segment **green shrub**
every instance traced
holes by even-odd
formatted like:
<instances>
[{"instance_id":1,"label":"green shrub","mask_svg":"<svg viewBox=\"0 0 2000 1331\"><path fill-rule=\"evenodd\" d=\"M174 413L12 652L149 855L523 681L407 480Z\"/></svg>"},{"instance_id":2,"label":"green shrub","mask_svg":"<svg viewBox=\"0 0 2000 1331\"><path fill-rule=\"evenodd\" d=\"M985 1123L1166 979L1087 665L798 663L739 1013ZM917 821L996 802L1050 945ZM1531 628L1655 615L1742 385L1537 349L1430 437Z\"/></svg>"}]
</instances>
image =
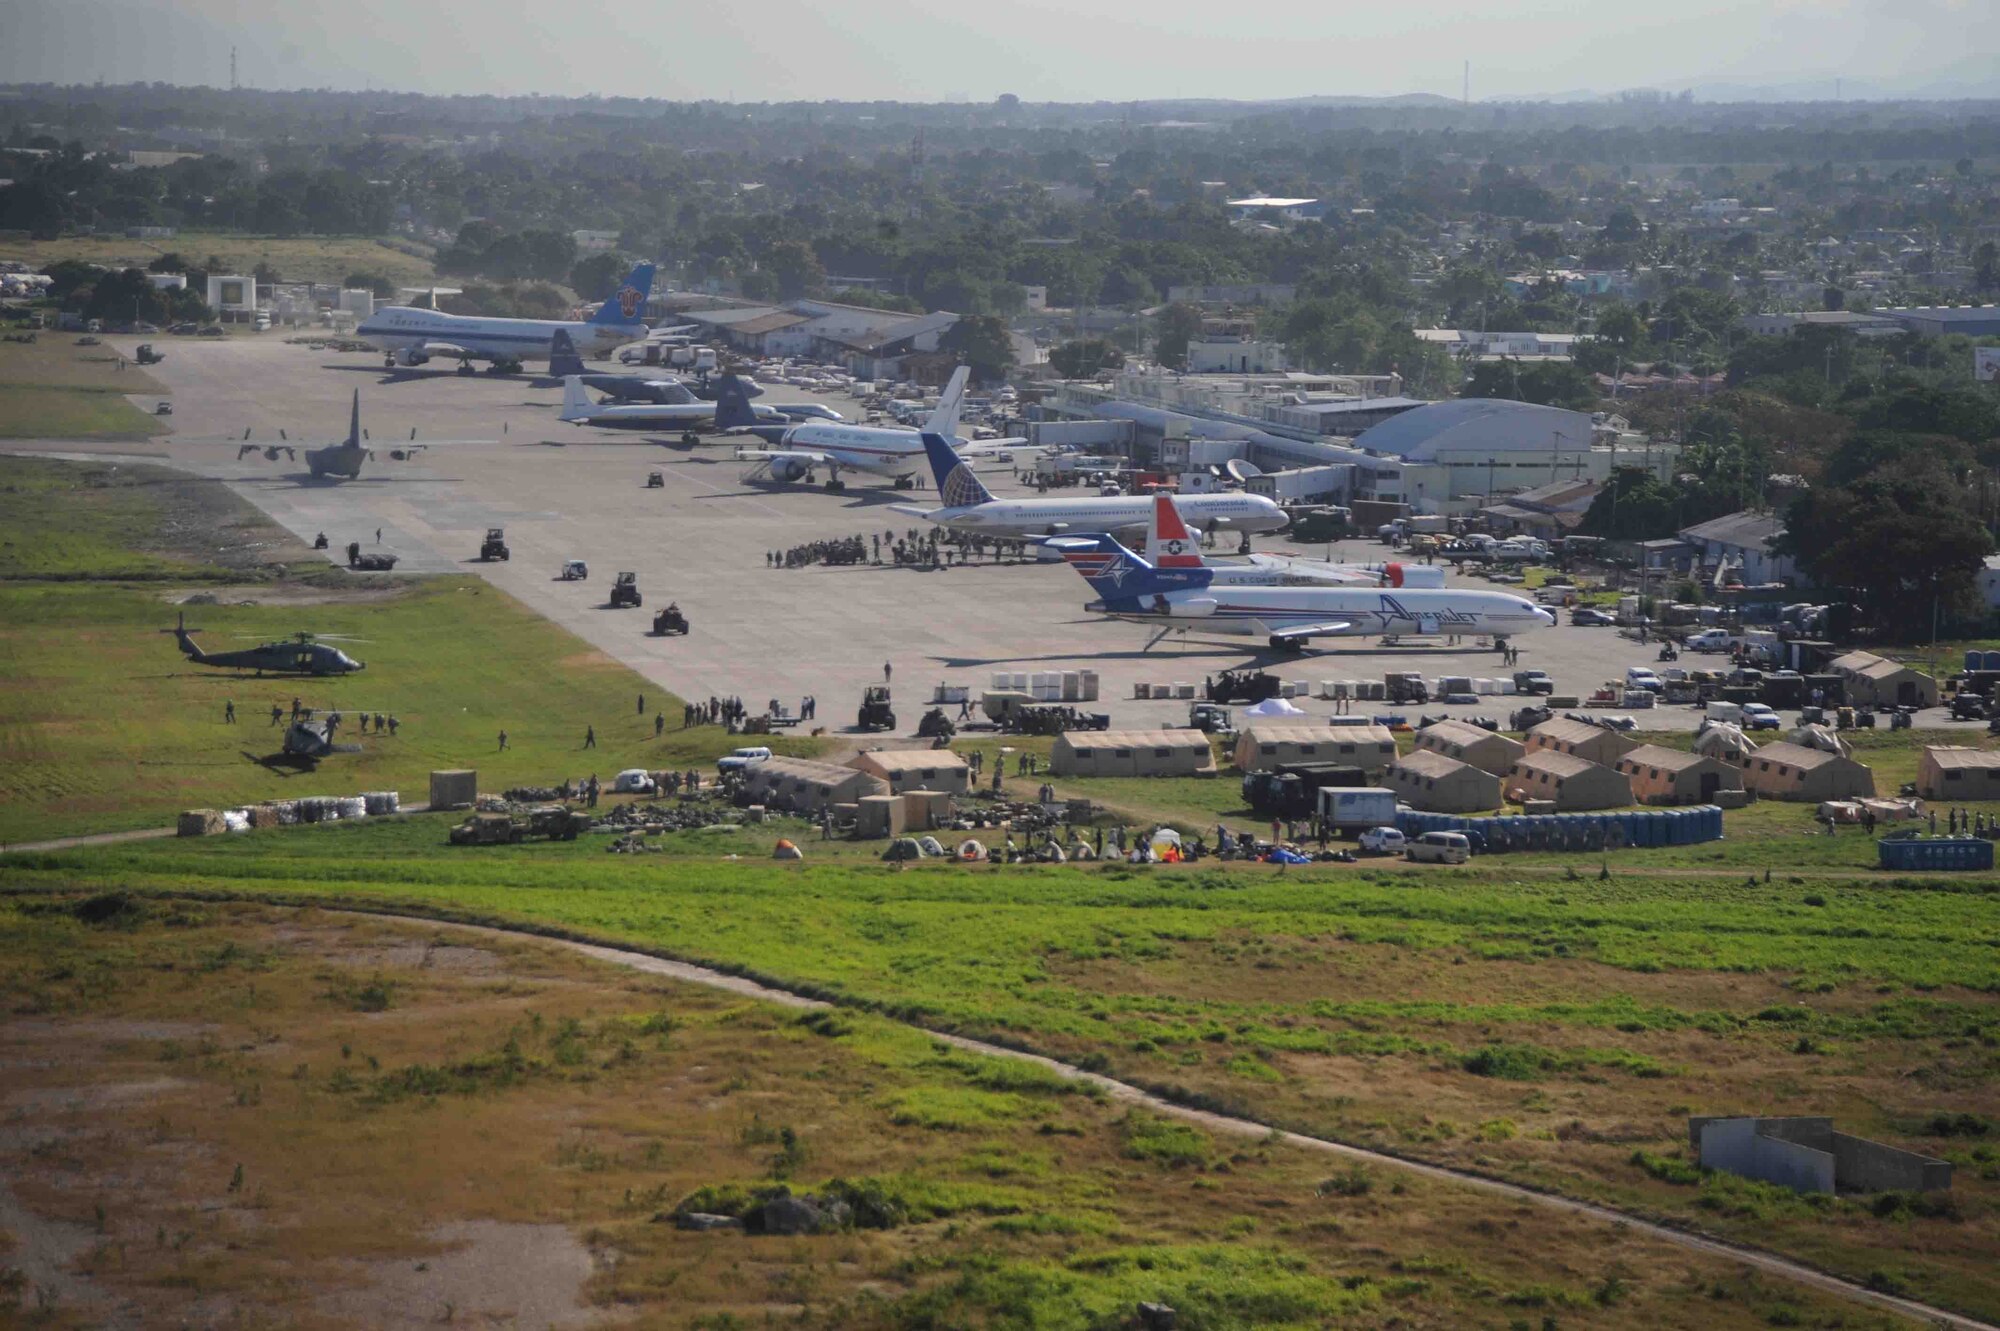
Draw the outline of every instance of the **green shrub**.
<instances>
[{"instance_id":1,"label":"green shrub","mask_svg":"<svg viewBox=\"0 0 2000 1331\"><path fill-rule=\"evenodd\" d=\"M1202 1168L1209 1163L1213 1154L1212 1144L1206 1135L1190 1125L1134 1110L1120 1124L1123 1141L1123 1154L1129 1158L1150 1161L1172 1168L1191 1167Z\"/></svg>"}]
</instances>

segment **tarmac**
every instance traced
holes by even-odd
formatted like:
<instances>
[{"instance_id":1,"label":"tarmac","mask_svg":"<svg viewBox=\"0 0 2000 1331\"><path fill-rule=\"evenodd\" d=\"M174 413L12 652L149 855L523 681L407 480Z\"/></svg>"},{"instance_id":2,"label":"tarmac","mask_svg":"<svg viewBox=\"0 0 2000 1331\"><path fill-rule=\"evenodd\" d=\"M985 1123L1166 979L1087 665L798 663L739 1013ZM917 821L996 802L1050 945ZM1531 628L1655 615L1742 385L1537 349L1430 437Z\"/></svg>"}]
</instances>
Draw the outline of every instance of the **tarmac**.
<instances>
[{"instance_id":1,"label":"tarmac","mask_svg":"<svg viewBox=\"0 0 2000 1331\"><path fill-rule=\"evenodd\" d=\"M1101 697L1083 710L1108 712L1116 729L1186 724L1187 701L1134 700L1135 684L1193 684L1227 668L1264 667L1290 681L1380 680L1386 671L1497 678L1509 673L1493 650L1460 645L1382 647L1374 638L1319 640L1304 656L1271 652L1261 640L1174 636L1148 650L1152 629L1084 614L1089 588L1061 563L983 563L934 571L888 565L771 569L764 554L819 539L906 532L927 525L889 505L935 503L935 490L895 491L886 479L849 472L847 491L743 480L735 440L711 436L689 448L673 437L593 430L559 423L560 384L542 377L458 376L452 363L386 371L377 354L343 354L288 344L278 333L213 341L170 340L167 359L149 370L172 391L174 434L135 444L11 443L12 451L132 455L219 479L307 542L324 531L335 563L351 540L399 555L398 573L452 573L483 578L683 699L739 694L754 715L774 697L795 713L805 695L818 699L817 726L848 728L864 687L890 678L900 733L910 734L941 684L988 689L994 672L1097 670ZM1586 695L1634 665L1655 665L1655 649L1608 629L1563 625L1518 637L1519 667L1547 670L1563 694ZM354 389L376 456L354 481L314 481L300 460L238 454L246 429L252 442L320 446L345 436ZM1356 713L1491 715L1502 722L1523 700L1497 695L1463 707L1356 704ZM1694 729L1697 710L1676 706L1631 713L1642 729ZM635 571L645 606L637 611L605 608L614 573ZM650 637L653 610L674 600L692 623L689 636ZM476 557L487 527L504 528L512 559L487 564ZM1356 540L1332 548L1331 557L1375 562L1392 555L1384 545ZM997 495L1025 493L1005 463L985 463L980 475ZM1328 546L1293 547L1279 534L1256 538L1257 550L1328 557ZM414 433L433 446L400 463L387 456ZM563 583L557 576L567 559L587 560L589 580ZM811 401L812 394L767 384L765 401ZM1295 699L1310 716L1332 715L1331 702ZM842 395L824 400L853 420L859 404ZM1450 574L1448 584L1491 589L1492 583ZM150 415L158 398L131 399ZM665 486L645 486L656 469Z\"/></svg>"}]
</instances>

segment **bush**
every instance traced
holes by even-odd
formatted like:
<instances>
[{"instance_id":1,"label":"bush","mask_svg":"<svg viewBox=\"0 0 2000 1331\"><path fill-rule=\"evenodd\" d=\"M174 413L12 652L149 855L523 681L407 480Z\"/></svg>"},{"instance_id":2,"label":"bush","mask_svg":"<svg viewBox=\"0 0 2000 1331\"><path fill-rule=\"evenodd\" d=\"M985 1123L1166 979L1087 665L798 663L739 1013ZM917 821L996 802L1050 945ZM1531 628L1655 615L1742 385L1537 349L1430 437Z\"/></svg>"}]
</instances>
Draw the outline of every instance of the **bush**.
<instances>
[{"instance_id":1,"label":"bush","mask_svg":"<svg viewBox=\"0 0 2000 1331\"><path fill-rule=\"evenodd\" d=\"M1321 1181L1316 1188L1316 1196L1336 1195L1346 1197L1357 1197L1367 1195L1372 1189L1372 1176L1362 1165L1356 1164L1344 1173Z\"/></svg>"},{"instance_id":2,"label":"bush","mask_svg":"<svg viewBox=\"0 0 2000 1331\"><path fill-rule=\"evenodd\" d=\"M1636 1149L1628 1161L1656 1180L1682 1186L1691 1186L1701 1183L1702 1172L1696 1164L1675 1157L1654 1155L1642 1149Z\"/></svg>"}]
</instances>

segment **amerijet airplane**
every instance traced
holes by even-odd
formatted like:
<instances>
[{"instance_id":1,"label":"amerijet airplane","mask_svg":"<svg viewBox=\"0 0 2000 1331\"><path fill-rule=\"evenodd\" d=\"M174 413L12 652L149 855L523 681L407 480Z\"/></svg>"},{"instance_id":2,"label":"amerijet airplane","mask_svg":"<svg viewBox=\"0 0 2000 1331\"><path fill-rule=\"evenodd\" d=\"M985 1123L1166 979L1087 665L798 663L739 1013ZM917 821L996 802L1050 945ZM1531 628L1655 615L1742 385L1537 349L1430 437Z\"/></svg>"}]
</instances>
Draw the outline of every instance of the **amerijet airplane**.
<instances>
[{"instance_id":1,"label":"amerijet airplane","mask_svg":"<svg viewBox=\"0 0 2000 1331\"><path fill-rule=\"evenodd\" d=\"M461 373L471 373L471 359L490 360L497 372L518 373L527 359L551 357L557 331L566 332L585 355L602 355L623 344L646 337L649 328L640 320L654 278L654 264L641 262L587 320L546 320L460 316L433 309L391 305L378 310L355 329L358 337L383 350L387 367L422 365L434 356L459 359Z\"/></svg>"},{"instance_id":2,"label":"amerijet airplane","mask_svg":"<svg viewBox=\"0 0 2000 1331\"><path fill-rule=\"evenodd\" d=\"M893 477L897 488L907 488L910 479L926 462L921 431L813 421L777 427L757 424L736 427L770 439L774 446L766 449L739 449L737 459L757 463L743 476L745 481L770 480L787 483L809 478L818 467L827 469L826 489L837 492L845 487L838 474L846 469ZM955 441L960 457L985 456L1027 442L1023 439L988 440L969 446L955 438L970 368L962 366L955 371L922 429ZM717 414L718 427L729 427L722 413Z\"/></svg>"},{"instance_id":3,"label":"amerijet airplane","mask_svg":"<svg viewBox=\"0 0 2000 1331\"><path fill-rule=\"evenodd\" d=\"M1498 640L1555 624L1552 613L1508 592L1455 589L1377 589L1318 586L1246 586L1217 583L1210 567L1160 569L1108 536L1094 535L1048 540L1099 595L1085 609L1100 615L1154 624L1164 632L1179 628L1210 634L1267 638L1272 649L1299 650L1313 637L1454 633L1491 635Z\"/></svg>"},{"instance_id":4,"label":"amerijet airplane","mask_svg":"<svg viewBox=\"0 0 2000 1331\"><path fill-rule=\"evenodd\" d=\"M1253 553L1243 565L1207 561L1200 552L1200 544L1181 517L1177 506L1186 502L1164 492L1154 495L1152 519L1147 531L1145 558L1156 568L1167 570L1206 568L1213 573L1213 586L1328 586L1440 588L1444 585L1442 568L1398 563L1340 564Z\"/></svg>"}]
</instances>

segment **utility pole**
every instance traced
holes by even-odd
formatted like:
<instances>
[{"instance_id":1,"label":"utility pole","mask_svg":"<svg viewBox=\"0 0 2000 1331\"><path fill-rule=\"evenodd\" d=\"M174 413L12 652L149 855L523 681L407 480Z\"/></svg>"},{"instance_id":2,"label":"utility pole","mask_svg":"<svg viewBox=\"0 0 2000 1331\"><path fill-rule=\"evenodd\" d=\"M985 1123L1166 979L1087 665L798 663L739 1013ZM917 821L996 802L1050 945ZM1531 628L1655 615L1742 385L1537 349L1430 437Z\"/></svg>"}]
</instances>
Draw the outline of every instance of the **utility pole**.
<instances>
[{"instance_id":1,"label":"utility pole","mask_svg":"<svg viewBox=\"0 0 2000 1331\"><path fill-rule=\"evenodd\" d=\"M230 81L229 85L232 92L239 90L237 49L233 44L230 53Z\"/></svg>"}]
</instances>

